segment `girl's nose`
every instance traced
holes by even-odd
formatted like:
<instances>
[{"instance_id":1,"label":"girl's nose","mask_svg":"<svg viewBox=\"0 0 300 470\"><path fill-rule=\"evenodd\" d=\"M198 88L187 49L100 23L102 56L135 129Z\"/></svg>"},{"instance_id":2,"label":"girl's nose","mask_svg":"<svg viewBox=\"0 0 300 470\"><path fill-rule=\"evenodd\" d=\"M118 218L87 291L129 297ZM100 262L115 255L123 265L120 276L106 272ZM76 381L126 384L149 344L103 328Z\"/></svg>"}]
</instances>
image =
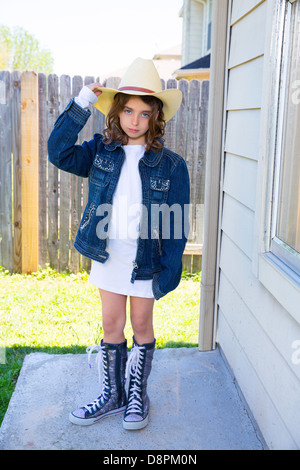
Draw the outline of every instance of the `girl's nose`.
<instances>
[{"instance_id":1,"label":"girl's nose","mask_svg":"<svg viewBox=\"0 0 300 470\"><path fill-rule=\"evenodd\" d=\"M136 126L138 125L138 116L137 114L133 114L132 117L132 124Z\"/></svg>"}]
</instances>

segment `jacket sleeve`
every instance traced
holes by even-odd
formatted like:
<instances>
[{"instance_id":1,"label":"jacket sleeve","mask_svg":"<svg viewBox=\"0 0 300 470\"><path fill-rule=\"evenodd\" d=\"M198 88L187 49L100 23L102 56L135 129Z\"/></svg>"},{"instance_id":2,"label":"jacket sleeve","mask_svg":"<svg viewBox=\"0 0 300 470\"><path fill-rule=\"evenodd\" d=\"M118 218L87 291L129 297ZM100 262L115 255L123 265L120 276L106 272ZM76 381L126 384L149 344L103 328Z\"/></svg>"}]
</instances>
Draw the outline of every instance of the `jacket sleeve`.
<instances>
[{"instance_id":1,"label":"jacket sleeve","mask_svg":"<svg viewBox=\"0 0 300 470\"><path fill-rule=\"evenodd\" d=\"M162 270L161 272L154 274L153 283L153 291L155 299L157 300L176 288L180 282L182 271L182 258L187 240L189 229L188 219L189 213L190 191L190 186L188 170L185 162L183 158L175 168L171 178L169 195L168 200L168 205L166 212L167 219L165 223L170 223L171 231L166 230L168 236L162 236L161 243L161 255L160 259Z\"/></svg>"},{"instance_id":2,"label":"jacket sleeve","mask_svg":"<svg viewBox=\"0 0 300 470\"><path fill-rule=\"evenodd\" d=\"M62 114L58 118L55 123L52 131L48 140L48 158L50 162L60 169L74 174L79 176L88 177L96 151L96 143L94 139L89 142L85 142L81 145L76 145L79 133L86 123L91 114L90 110L85 110L72 99Z\"/></svg>"}]
</instances>

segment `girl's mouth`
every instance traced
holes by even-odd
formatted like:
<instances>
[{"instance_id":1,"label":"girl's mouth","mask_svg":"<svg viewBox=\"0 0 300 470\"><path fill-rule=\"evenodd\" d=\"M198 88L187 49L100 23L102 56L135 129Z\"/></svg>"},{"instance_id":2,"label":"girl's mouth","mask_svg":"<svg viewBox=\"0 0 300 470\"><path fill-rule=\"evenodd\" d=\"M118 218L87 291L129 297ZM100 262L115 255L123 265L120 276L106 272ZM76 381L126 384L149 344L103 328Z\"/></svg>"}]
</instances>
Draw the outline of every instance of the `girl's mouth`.
<instances>
[{"instance_id":1,"label":"girl's mouth","mask_svg":"<svg viewBox=\"0 0 300 470\"><path fill-rule=\"evenodd\" d=\"M131 133L135 133L139 131L136 129L129 129L129 130Z\"/></svg>"}]
</instances>

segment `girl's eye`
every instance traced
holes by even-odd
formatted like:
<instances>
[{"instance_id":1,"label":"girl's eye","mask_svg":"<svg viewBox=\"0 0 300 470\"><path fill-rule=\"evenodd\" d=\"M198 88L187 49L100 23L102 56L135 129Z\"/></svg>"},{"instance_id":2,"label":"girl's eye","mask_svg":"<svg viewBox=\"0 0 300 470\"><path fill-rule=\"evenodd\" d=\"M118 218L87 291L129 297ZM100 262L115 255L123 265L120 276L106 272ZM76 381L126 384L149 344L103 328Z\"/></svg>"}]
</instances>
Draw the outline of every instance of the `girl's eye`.
<instances>
[{"instance_id":1,"label":"girl's eye","mask_svg":"<svg viewBox=\"0 0 300 470\"><path fill-rule=\"evenodd\" d=\"M148 113L142 113L142 117L147 118L151 117L150 116L150 114Z\"/></svg>"},{"instance_id":2,"label":"girl's eye","mask_svg":"<svg viewBox=\"0 0 300 470\"><path fill-rule=\"evenodd\" d=\"M127 114L131 114L131 111L128 109L124 109L124 113Z\"/></svg>"}]
</instances>

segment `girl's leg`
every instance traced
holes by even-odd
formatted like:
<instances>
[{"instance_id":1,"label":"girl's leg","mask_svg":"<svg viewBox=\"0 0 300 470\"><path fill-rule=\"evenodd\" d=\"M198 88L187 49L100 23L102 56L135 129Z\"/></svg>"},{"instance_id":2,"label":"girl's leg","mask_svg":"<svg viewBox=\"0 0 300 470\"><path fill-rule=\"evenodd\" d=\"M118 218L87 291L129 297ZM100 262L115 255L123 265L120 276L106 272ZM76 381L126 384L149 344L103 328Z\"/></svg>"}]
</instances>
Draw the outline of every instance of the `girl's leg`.
<instances>
[{"instance_id":1,"label":"girl's leg","mask_svg":"<svg viewBox=\"0 0 300 470\"><path fill-rule=\"evenodd\" d=\"M153 318L153 313L154 299L149 298L131 297L130 298L131 322L133 330L136 343L139 344L151 343L154 341Z\"/></svg>"},{"instance_id":2,"label":"girl's leg","mask_svg":"<svg viewBox=\"0 0 300 470\"><path fill-rule=\"evenodd\" d=\"M126 375L126 384L128 388L127 397L127 405L123 419L123 427L128 430L135 430L144 428L148 422L150 400L147 393L147 381L151 371L153 355L155 347L155 343L153 327L153 311L154 299L131 297L131 320L134 333L134 343L127 362Z\"/></svg>"},{"instance_id":3,"label":"girl's leg","mask_svg":"<svg viewBox=\"0 0 300 470\"><path fill-rule=\"evenodd\" d=\"M99 289L102 302L103 321L104 337L100 345L94 346L98 351L99 359L102 363L102 393L92 402L73 411L70 415L70 421L75 424L82 425L90 425L95 423L107 416L123 413L126 408L125 379L125 370L127 358L127 343L124 337L124 330L126 318L126 296L115 294Z\"/></svg>"},{"instance_id":4,"label":"girl's leg","mask_svg":"<svg viewBox=\"0 0 300 470\"><path fill-rule=\"evenodd\" d=\"M103 341L106 343L119 344L125 341L124 330L125 325L126 321L126 303L127 297L124 295L114 293L99 289L102 305L102 321L104 333Z\"/></svg>"}]
</instances>

